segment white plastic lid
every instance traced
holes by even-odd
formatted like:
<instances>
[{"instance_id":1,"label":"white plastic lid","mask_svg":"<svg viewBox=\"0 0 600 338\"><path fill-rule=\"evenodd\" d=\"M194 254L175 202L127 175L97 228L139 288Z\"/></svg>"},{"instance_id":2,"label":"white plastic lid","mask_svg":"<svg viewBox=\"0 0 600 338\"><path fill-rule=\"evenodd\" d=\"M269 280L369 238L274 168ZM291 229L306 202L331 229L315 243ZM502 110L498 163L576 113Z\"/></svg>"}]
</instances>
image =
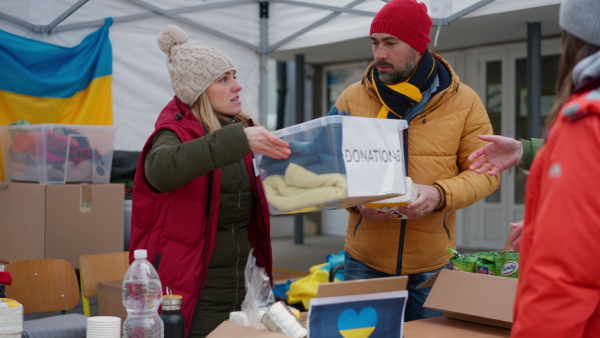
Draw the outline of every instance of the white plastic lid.
<instances>
[{"instance_id":1,"label":"white plastic lid","mask_svg":"<svg viewBox=\"0 0 600 338\"><path fill-rule=\"evenodd\" d=\"M145 249L138 249L134 251L134 258L137 259L146 259L147 257L147 250Z\"/></svg>"}]
</instances>

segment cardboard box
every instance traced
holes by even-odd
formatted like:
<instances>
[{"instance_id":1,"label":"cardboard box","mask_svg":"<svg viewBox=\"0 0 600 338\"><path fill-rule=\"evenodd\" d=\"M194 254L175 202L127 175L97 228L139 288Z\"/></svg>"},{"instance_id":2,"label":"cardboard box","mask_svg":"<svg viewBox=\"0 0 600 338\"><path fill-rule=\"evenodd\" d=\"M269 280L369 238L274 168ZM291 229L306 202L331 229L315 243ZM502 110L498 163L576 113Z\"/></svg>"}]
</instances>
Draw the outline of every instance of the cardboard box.
<instances>
[{"instance_id":1,"label":"cardboard box","mask_svg":"<svg viewBox=\"0 0 600 338\"><path fill-rule=\"evenodd\" d=\"M356 295L363 294L406 290L408 281L408 276L394 276L396 277L391 277L367 279L339 282L325 283L319 284L316 297L330 297Z\"/></svg>"},{"instance_id":2,"label":"cardboard box","mask_svg":"<svg viewBox=\"0 0 600 338\"><path fill-rule=\"evenodd\" d=\"M498 328L480 324L447 318L441 316L404 323L404 338L510 338L510 330L502 328ZM287 336L281 334L253 328L225 321L206 337L209 338L225 338L234 337L257 338L282 338Z\"/></svg>"},{"instance_id":3,"label":"cardboard box","mask_svg":"<svg viewBox=\"0 0 600 338\"><path fill-rule=\"evenodd\" d=\"M229 338L233 337L256 338L284 338L289 336L277 333L246 326L238 324L228 321L224 321L214 330L206 338Z\"/></svg>"},{"instance_id":4,"label":"cardboard box","mask_svg":"<svg viewBox=\"0 0 600 338\"><path fill-rule=\"evenodd\" d=\"M503 328L491 327L491 326L438 316L430 318L407 322L404 325L404 337L407 338L509 338L510 334L510 330Z\"/></svg>"},{"instance_id":5,"label":"cardboard box","mask_svg":"<svg viewBox=\"0 0 600 338\"><path fill-rule=\"evenodd\" d=\"M32 183L0 182L0 261L10 262L19 260L49 258L61 258L67 260L77 269L79 265L79 258L83 255L116 252L123 251L124 231L124 188L122 184L91 184L44 185Z\"/></svg>"},{"instance_id":6,"label":"cardboard box","mask_svg":"<svg viewBox=\"0 0 600 338\"><path fill-rule=\"evenodd\" d=\"M99 282L97 285L98 316L113 316L120 317L123 324L127 316L127 313L122 301L122 280L114 280L116 281Z\"/></svg>"},{"instance_id":7,"label":"cardboard box","mask_svg":"<svg viewBox=\"0 0 600 338\"><path fill-rule=\"evenodd\" d=\"M444 316L473 322L507 328L511 328L514 303L518 279L514 278L473 273L444 269L418 287L425 287L432 286L430 293L424 304L425 307L444 312Z\"/></svg>"}]
</instances>

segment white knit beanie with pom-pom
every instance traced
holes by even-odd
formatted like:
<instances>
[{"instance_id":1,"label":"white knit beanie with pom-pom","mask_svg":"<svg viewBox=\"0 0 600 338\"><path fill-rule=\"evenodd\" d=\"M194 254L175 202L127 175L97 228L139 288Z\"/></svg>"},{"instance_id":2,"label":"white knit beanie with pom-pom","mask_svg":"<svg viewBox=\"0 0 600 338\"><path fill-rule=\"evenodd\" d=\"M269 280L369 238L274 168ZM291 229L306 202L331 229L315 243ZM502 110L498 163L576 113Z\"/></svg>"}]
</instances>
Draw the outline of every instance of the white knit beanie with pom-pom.
<instances>
[{"instance_id":1,"label":"white knit beanie with pom-pom","mask_svg":"<svg viewBox=\"0 0 600 338\"><path fill-rule=\"evenodd\" d=\"M172 88L179 99L190 107L199 97L218 77L227 72L234 70L236 69L228 55L217 48L206 46L199 46L188 43L188 35L179 27L175 25L167 25L157 37L159 47L167 56L167 67L169 71Z\"/></svg>"}]
</instances>

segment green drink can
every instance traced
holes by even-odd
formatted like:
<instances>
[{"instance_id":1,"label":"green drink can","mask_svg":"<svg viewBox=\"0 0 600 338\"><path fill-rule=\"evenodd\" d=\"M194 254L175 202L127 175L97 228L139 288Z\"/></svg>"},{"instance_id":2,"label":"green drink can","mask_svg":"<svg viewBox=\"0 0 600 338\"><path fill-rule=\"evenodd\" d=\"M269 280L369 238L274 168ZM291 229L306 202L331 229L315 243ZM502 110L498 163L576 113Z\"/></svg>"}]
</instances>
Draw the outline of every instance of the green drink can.
<instances>
[{"instance_id":1,"label":"green drink can","mask_svg":"<svg viewBox=\"0 0 600 338\"><path fill-rule=\"evenodd\" d=\"M483 274L493 275L497 275L496 264L496 259L499 253L491 252L487 255L477 257L476 266L476 273Z\"/></svg>"},{"instance_id":2,"label":"green drink can","mask_svg":"<svg viewBox=\"0 0 600 338\"><path fill-rule=\"evenodd\" d=\"M514 278L518 278L519 272L519 252L509 251L498 254L500 256L496 260L496 269L499 276Z\"/></svg>"},{"instance_id":3,"label":"green drink can","mask_svg":"<svg viewBox=\"0 0 600 338\"><path fill-rule=\"evenodd\" d=\"M450 269L460 271L470 272L475 273L475 265L476 257L469 255L463 255L459 254L456 250L449 248L446 249L455 256L450 258Z\"/></svg>"}]
</instances>

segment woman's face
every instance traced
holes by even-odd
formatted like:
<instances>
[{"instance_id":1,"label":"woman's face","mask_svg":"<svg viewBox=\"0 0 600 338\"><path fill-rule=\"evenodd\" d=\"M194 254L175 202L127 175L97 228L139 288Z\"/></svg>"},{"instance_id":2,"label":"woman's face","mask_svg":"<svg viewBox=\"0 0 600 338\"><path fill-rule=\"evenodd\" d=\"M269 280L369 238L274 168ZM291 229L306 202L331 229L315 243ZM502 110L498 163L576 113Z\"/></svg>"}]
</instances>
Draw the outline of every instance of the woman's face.
<instances>
[{"instance_id":1,"label":"woman's face","mask_svg":"<svg viewBox=\"0 0 600 338\"><path fill-rule=\"evenodd\" d=\"M232 116L239 114L241 111L241 102L238 93L243 89L236 80L236 73L234 70L225 73L219 77L208 87L206 91L209 102L213 110L223 115Z\"/></svg>"}]
</instances>

